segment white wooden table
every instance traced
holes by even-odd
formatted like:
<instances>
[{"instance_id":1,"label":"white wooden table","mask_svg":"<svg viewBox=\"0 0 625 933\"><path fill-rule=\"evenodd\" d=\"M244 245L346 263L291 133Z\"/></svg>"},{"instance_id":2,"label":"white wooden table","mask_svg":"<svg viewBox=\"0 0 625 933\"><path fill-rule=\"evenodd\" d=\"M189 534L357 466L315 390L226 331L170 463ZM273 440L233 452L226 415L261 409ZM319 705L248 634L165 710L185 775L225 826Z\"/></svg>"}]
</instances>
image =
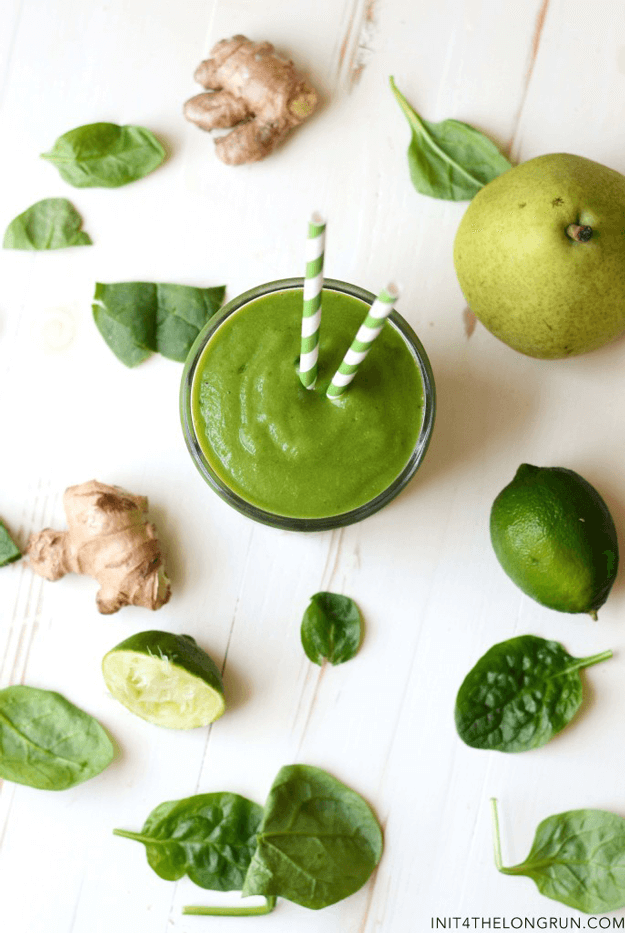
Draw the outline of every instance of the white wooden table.
<instances>
[{"instance_id":1,"label":"white wooden table","mask_svg":"<svg viewBox=\"0 0 625 933\"><path fill-rule=\"evenodd\" d=\"M526 856L539 820L568 808L599 807L625 815L625 646L623 573L596 623L546 610L521 594L499 568L488 537L490 503L522 462L574 468L602 491L621 533L625 526L624 341L567 362L540 362L513 353L479 326L469 336L452 263L452 241L465 205L428 200L411 188L405 157L410 132L387 84L391 73L412 104L430 121L454 116L487 131L516 161L553 151L577 152L625 172L625 6L618 0L526 0L522 3L408 0L192 0L183 4L157 0L6 0L0 11L0 228L40 197L68 196L83 216L94 247L46 253L0 252L0 514L24 546L30 532L65 525L60 498L65 487L94 477L145 495L165 546L174 597L157 615L131 607L110 618L96 613L94 581L77 576L48 584L19 562L0 570L0 687L21 683L58 690L100 719L118 744L117 760L99 777L58 795L5 782L0 787L0 925L8 933L141 933L259 930L340 933L419 933L436 926L436 918L469 918L469 929L525 918L586 918L539 895L531 880L499 876L493 865L488 798L499 797L505 862L512 865ZM229 508L203 484L184 447L178 417L179 364L157 357L130 371L111 354L92 323L90 303L95 281L143 280L227 286L229 298L263 281L302 273L304 227L313 208L329 217L326 274L376 290L392 275L404 285L399 308L419 334L432 362L438 390L438 418L430 451L410 487L380 514L345 530L306 536L258 526ZM377 873L358 894L317 914L282 900L272 915L254 920L182 917L184 904L230 902L236 898L163 881L149 869L142 847L111 835L113 826L138 829L155 804L202 791L235 790L262 803L277 769L294 761L325 767L369 799L385 827L386 850ZM471 665L495 642L526 632L556 638L575 656L613 647L616 657L588 673L585 709L563 734L543 749L513 757L469 749L458 740L453 724L454 694ZM325 98L320 112L264 163L231 169L216 160L211 139L180 117L183 100L197 92L192 72L216 40L239 32L272 42L306 71ZM159 729L133 716L107 694L100 672L102 654L133 632L153 627L192 634L223 667L229 710L211 729L182 733ZM161 170L120 190L70 189L38 155L68 128L100 120L147 125L165 142L170 156ZM345 593L356 599L366 620L366 638L356 659L335 669L308 663L299 644L299 623L310 596L321 589Z\"/></svg>"}]
</instances>

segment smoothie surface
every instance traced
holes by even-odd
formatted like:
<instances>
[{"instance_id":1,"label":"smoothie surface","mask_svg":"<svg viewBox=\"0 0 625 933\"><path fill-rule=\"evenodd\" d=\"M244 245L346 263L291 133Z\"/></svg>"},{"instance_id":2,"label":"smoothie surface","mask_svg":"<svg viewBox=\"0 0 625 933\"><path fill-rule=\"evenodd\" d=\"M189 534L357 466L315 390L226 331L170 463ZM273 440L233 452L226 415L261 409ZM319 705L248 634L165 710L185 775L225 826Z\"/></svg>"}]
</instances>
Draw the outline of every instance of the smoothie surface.
<instances>
[{"instance_id":1,"label":"smoothie surface","mask_svg":"<svg viewBox=\"0 0 625 933\"><path fill-rule=\"evenodd\" d=\"M221 324L204 349L197 364L192 389L193 422L198 441L211 467L227 486L249 503L278 515L302 518L319 518L341 514L365 504L385 490L401 472L413 452L423 420L423 386L417 363L401 334L388 321L345 393L336 400L327 399L325 392L369 307L358 298L324 289L317 384L313 390L304 389L298 375L303 290L295 288L269 294L250 301Z\"/></svg>"}]
</instances>

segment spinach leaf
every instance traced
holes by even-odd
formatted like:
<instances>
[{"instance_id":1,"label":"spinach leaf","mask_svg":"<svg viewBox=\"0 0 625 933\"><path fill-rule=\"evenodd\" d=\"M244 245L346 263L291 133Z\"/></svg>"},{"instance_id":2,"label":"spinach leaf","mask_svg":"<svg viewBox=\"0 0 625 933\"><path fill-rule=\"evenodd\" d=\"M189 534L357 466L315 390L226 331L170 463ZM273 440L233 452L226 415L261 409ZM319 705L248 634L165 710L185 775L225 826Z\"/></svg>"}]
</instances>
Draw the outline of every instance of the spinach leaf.
<instances>
[{"instance_id":1,"label":"spinach leaf","mask_svg":"<svg viewBox=\"0 0 625 933\"><path fill-rule=\"evenodd\" d=\"M108 346L125 365L133 367L149 357L156 348L155 284L129 282L105 284L96 283L92 309L95 323Z\"/></svg>"},{"instance_id":2,"label":"spinach leaf","mask_svg":"<svg viewBox=\"0 0 625 933\"><path fill-rule=\"evenodd\" d=\"M328 592L319 592L311 597L311 601L304 614L301 626L301 640L305 653L312 662L321 665L326 658L332 665L338 665L352 658L357 652L361 642L362 624L360 613L354 601L349 597Z\"/></svg>"},{"instance_id":3,"label":"spinach leaf","mask_svg":"<svg viewBox=\"0 0 625 933\"><path fill-rule=\"evenodd\" d=\"M159 876L167 880L177 880L186 875L200 887L224 891L242 889L243 896L258 894L266 897L266 904L259 907L185 907L184 914L220 916L244 916L272 912L278 895L315 910L327 906L357 891L367 880L382 856L382 831L374 814L362 797L321 769L303 765L293 765L282 768L273 784L264 809L243 797L225 792L201 795L162 804L149 815L141 833L115 829L116 834L145 844L149 864Z\"/></svg>"},{"instance_id":4,"label":"spinach leaf","mask_svg":"<svg viewBox=\"0 0 625 933\"><path fill-rule=\"evenodd\" d=\"M109 347L124 364L130 367L137 365L156 351L173 360L183 362L199 332L222 304L225 294L225 286L200 288L183 285L139 282L96 283L92 308L95 323Z\"/></svg>"},{"instance_id":5,"label":"spinach leaf","mask_svg":"<svg viewBox=\"0 0 625 933\"><path fill-rule=\"evenodd\" d=\"M114 834L141 842L146 846L148 863L161 878L174 881L186 875L200 887L220 891L241 890L256 844L256 838L262 815L262 808L257 804L239 795L225 792L199 795L158 805L148 817L140 834L118 829L114 830Z\"/></svg>"},{"instance_id":6,"label":"spinach leaf","mask_svg":"<svg viewBox=\"0 0 625 933\"><path fill-rule=\"evenodd\" d=\"M0 691L0 778L46 790L62 790L80 783L100 773L112 761L114 753L113 746L105 731L95 719L55 692L15 684Z\"/></svg>"},{"instance_id":7,"label":"spinach leaf","mask_svg":"<svg viewBox=\"0 0 625 933\"><path fill-rule=\"evenodd\" d=\"M116 188L143 177L158 167L165 159L165 150L153 134L143 127L130 125L122 126L112 123L100 122L74 128L58 138L50 152L43 153L41 157L55 164L62 178L71 185L78 188L93 187Z\"/></svg>"},{"instance_id":8,"label":"spinach leaf","mask_svg":"<svg viewBox=\"0 0 625 933\"><path fill-rule=\"evenodd\" d=\"M524 635L496 644L476 664L463 681L456 699L455 720L458 734L467 745L506 752L521 752L542 746L568 724L580 707L582 700L582 684L579 673L581 669L610 658L613 654L610 650L582 659L571 657L559 643L530 635Z\"/></svg>"},{"instance_id":9,"label":"spinach leaf","mask_svg":"<svg viewBox=\"0 0 625 933\"><path fill-rule=\"evenodd\" d=\"M412 130L412 139L408 149L408 162L411 179L417 191L430 197L457 201L470 199L489 182L513 166L487 137L467 124L451 119L438 123L431 123L420 117L397 88L391 76L390 81L391 88Z\"/></svg>"},{"instance_id":10,"label":"spinach leaf","mask_svg":"<svg viewBox=\"0 0 625 933\"><path fill-rule=\"evenodd\" d=\"M0 567L4 566L20 559L22 555L20 550L13 540L5 524L0 519Z\"/></svg>"},{"instance_id":11,"label":"spinach leaf","mask_svg":"<svg viewBox=\"0 0 625 933\"><path fill-rule=\"evenodd\" d=\"M25 211L14 218L6 229L2 246L8 249L31 250L49 250L76 246L91 245L92 241L86 233L80 230L82 219L70 202L63 198L48 198L35 203Z\"/></svg>"},{"instance_id":12,"label":"spinach leaf","mask_svg":"<svg viewBox=\"0 0 625 933\"><path fill-rule=\"evenodd\" d=\"M381 857L383 845L382 831L374 814L362 797L323 770L305 765L290 765L282 768L274 781L265 806L256 849L243 886L243 895L261 894L267 896L280 896L312 909L319 909L330 905L352 894L365 884Z\"/></svg>"},{"instance_id":13,"label":"spinach leaf","mask_svg":"<svg viewBox=\"0 0 625 933\"><path fill-rule=\"evenodd\" d=\"M504 874L529 876L535 882L541 894L589 914L599 914L625 907L625 820L616 814L596 809L573 810L551 816L539 823L530 852L525 861L513 867L503 867L502 862L496 800L492 799L495 847L495 861L497 869Z\"/></svg>"}]
</instances>

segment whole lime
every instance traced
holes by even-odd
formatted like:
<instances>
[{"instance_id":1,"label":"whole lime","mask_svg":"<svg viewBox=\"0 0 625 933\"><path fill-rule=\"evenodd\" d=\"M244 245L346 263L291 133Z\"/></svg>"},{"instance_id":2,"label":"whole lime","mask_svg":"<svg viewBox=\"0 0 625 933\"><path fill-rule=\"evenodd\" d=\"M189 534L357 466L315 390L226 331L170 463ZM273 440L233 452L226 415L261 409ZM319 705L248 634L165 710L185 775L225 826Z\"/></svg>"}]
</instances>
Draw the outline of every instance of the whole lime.
<instances>
[{"instance_id":1,"label":"whole lime","mask_svg":"<svg viewBox=\"0 0 625 933\"><path fill-rule=\"evenodd\" d=\"M502 490L493 503L490 519L491 540L497 557L504 570L521 590L541 604L559 611L573 613L588 613L596 619L596 610L605 603L616 576L618 565L618 547L615 526L605 502L593 486L574 471L559 467L538 467L522 463L511 483Z\"/></svg>"}]
</instances>

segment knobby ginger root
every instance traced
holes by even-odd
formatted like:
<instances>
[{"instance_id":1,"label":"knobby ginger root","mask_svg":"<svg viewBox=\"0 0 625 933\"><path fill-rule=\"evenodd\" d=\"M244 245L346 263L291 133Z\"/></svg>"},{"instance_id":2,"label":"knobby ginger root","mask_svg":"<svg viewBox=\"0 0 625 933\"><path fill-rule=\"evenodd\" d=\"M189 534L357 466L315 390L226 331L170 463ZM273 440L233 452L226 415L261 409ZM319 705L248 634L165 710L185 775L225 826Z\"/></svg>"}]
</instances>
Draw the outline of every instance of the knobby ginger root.
<instances>
[{"instance_id":1,"label":"knobby ginger root","mask_svg":"<svg viewBox=\"0 0 625 933\"><path fill-rule=\"evenodd\" d=\"M210 93L201 93L187 101L184 107L185 117L204 130L235 127L231 132L214 141L217 154L225 164L234 165L258 161L266 157L292 130L312 114L318 103L317 93L298 72L292 62L278 57L270 43L254 43L241 34L217 43L211 51L212 57L202 62L195 73L195 79Z\"/></svg>"},{"instance_id":2,"label":"knobby ginger root","mask_svg":"<svg viewBox=\"0 0 625 933\"><path fill-rule=\"evenodd\" d=\"M94 481L70 487L65 491L63 502L69 530L62 532L47 528L29 538L26 552L32 569L52 582L71 572L93 576L100 584L100 589L96 597L97 609L104 614L110 614L129 604L156 610L167 602L171 592L154 526L146 520L147 497L133 495L120 488Z\"/></svg>"}]
</instances>

